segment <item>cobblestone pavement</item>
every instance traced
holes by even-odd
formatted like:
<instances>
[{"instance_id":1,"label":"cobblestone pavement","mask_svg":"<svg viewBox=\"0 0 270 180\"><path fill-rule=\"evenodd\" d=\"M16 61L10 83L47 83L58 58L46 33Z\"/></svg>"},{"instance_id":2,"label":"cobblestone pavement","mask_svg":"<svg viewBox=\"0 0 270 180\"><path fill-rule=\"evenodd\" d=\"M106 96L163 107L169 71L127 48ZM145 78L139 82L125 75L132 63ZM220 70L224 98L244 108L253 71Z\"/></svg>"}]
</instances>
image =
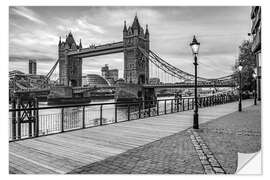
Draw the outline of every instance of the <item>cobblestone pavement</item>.
<instances>
[{"instance_id":1,"label":"cobblestone pavement","mask_svg":"<svg viewBox=\"0 0 270 180\"><path fill-rule=\"evenodd\" d=\"M202 124L199 131L197 131L199 135L203 138L205 142L211 150L225 171L225 172L230 174L235 172L237 169L237 163L238 153L255 153L261 149L261 114L260 105L256 105L258 106L253 106L243 109L243 112L237 112L224 116L213 121Z\"/></svg>"},{"instance_id":2,"label":"cobblestone pavement","mask_svg":"<svg viewBox=\"0 0 270 180\"><path fill-rule=\"evenodd\" d=\"M206 144L205 142L195 130L191 130L191 129L187 131L190 133L190 138L192 142L194 147L196 150L202 165L206 174L225 174L225 172L213 153Z\"/></svg>"},{"instance_id":3,"label":"cobblestone pavement","mask_svg":"<svg viewBox=\"0 0 270 180\"><path fill-rule=\"evenodd\" d=\"M210 173L215 174L225 174L235 173L237 166L237 152L246 153L250 153L257 152L261 147L261 126L260 105L244 108L242 112L235 112L209 122L200 125L200 129L195 131L190 129L183 131L148 144L125 152L116 156L110 157L104 160L87 165L74 170L68 173L75 174L133 174L178 174L182 173L189 174L206 174Z\"/></svg>"}]
</instances>

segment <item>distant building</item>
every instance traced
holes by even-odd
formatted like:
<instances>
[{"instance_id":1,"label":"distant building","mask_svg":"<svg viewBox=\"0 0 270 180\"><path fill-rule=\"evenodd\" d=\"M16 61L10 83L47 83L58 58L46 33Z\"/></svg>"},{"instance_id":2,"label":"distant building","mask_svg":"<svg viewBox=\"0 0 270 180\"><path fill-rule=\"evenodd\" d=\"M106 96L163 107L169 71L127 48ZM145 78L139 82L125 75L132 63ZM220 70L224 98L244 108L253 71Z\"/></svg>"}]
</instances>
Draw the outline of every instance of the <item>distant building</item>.
<instances>
[{"instance_id":1,"label":"distant building","mask_svg":"<svg viewBox=\"0 0 270 180\"><path fill-rule=\"evenodd\" d=\"M37 73L37 65L36 60L31 60L30 58L29 63L29 74L36 75Z\"/></svg>"},{"instance_id":2,"label":"distant building","mask_svg":"<svg viewBox=\"0 0 270 180\"><path fill-rule=\"evenodd\" d=\"M149 84L151 84L155 85L160 84L160 79L155 77L149 79Z\"/></svg>"},{"instance_id":3,"label":"distant building","mask_svg":"<svg viewBox=\"0 0 270 180\"><path fill-rule=\"evenodd\" d=\"M115 84L115 83L118 79L118 74L119 70L117 69L109 69L108 64L105 64L105 66L101 68L101 72L102 76L103 77L111 83L109 84Z\"/></svg>"},{"instance_id":4,"label":"distant building","mask_svg":"<svg viewBox=\"0 0 270 180\"><path fill-rule=\"evenodd\" d=\"M85 75L83 76L82 77L82 86L87 86L87 76Z\"/></svg>"},{"instance_id":5,"label":"distant building","mask_svg":"<svg viewBox=\"0 0 270 180\"><path fill-rule=\"evenodd\" d=\"M82 77L85 77L81 80L84 81L85 85L83 86L109 86L110 84L105 78L99 75L95 74L87 74L87 75Z\"/></svg>"},{"instance_id":6,"label":"distant building","mask_svg":"<svg viewBox=\"0 0 270 180\"><path fill-rule=\"evenodd\" d=\"M48 83L45 75L41 75L25 74L17 70L15 70L9 72L9 89L18 90L33 89L37 89L48 88Z\"/></svg>"},{"instance_id":7,"label":"distant building","mask_svg":"<svg viewBox=\"0 0 270 180\"><path fill-rule=\"evenodd\" d=\"M252 23L251 32L253 39L252 46L252 50L253 52L256 56L257 77L257 90L258 100L261 100L261 7L259 6L253 6L251 10L251 17Z\"/></svg>"}]
</instances>

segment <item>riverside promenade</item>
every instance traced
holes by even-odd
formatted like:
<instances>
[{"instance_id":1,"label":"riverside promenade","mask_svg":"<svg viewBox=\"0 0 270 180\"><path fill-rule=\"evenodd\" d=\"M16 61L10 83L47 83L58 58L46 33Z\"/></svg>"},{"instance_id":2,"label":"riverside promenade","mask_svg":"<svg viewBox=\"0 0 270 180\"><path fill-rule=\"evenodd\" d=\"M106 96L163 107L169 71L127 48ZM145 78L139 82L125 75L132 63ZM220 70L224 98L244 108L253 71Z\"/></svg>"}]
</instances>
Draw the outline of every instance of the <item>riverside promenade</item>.
<instances>
[{"instance_id":1,"label":"riverside promenade","mask_svg":"<svg viewBox=\"0 0 270 180\"><path fill-rule=\"evenodd\" d=\"M199 109L200 130L194 131L191 129L193 121L193 110L159 116L91 128L36 138L23 140L9 143L9 169L10 173L15 173L52 174L58 173L62 174L69 173L73 174L82 173L88 174L121 173L127 174L132 173L138 174L147 173L166 174L171 173L175 174L182 173L218 173L234 173L237 166L237 152L250 153L258 151L261 147L260 134L260 105L254 106L252 100L243 100L243 112L237 112L238 108L238 102L229 103L205 108Z\"/></svg>"}]
</instances>

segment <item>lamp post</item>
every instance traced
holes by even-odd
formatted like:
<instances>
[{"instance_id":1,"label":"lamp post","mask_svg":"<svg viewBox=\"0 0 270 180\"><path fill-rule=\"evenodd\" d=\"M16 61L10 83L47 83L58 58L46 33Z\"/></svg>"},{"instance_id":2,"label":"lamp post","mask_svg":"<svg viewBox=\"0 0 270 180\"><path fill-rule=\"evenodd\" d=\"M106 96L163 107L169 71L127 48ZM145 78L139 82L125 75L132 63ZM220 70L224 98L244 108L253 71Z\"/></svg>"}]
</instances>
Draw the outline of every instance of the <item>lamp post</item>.
<instances>
[{"instance_id":1,"label":"lamp post","mask_svg":"<svg viewBox=\"0 0 270 180\"><path fill-rule=\"evenodd\" d=\"M238 66L239 74L239 102L238 111L241 112L242 110L242 80L241 73L243 66L241 65Z\"/></svg>"},{"instance_id":2,"label":"lamp post","mask_svg":"<svg viewBox=\"0 0 270 180\"><path fill-rule=\"evenodd\" d=\"M257 81L256 83L257 79L256 69L255 67L253 72L254 82L254 105L257 105Z\"/></svg>"},{"instance_id":3,"label":"lamp post","mask_svg":"<svg viewBox=\"0 0 270 180\"><path fill-rule=\"evenodd\" d=\"M192 52L194 56L194 63L193 63L195 67L195 83L194 90L195 106L193 120L193 128L195 129L199 129L198 114L198 107L197 90L197 67L198 65L197 61L197 57L199 50L200 43L197 41L195 36L194 34L193 40L190 44L192 51Z\"/></svg>"}]
</instances>

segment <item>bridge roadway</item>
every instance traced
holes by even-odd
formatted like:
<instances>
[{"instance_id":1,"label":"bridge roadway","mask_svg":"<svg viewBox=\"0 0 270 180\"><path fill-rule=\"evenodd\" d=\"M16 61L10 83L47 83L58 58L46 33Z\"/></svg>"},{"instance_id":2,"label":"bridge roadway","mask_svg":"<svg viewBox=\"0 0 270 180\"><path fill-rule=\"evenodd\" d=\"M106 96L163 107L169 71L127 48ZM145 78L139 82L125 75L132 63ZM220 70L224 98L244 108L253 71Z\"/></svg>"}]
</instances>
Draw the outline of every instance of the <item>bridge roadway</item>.
<instances>
[{"instance_id":1,"label":"bridge roadway","mask_svg":"<svg viewBox=\"0 0 270 180\"><path fill-rule=\"evenodd\" d=\"M80 167L86 165L105 159L111 156L117 155L126 151L149 143L186 129L192 126L193 119L193 110L181 112L131 121L74 131L31 139L28 139L9 143L9 165L10 171L21 173L45 174L54 173L58 173L63 174ZM238 107L238 102L230 103L199 109L199 119L200 123L210 121L230 113L237 111ZM243 108L253 105L253 100L243 100Z\"/></svg>"}]
</instances>

